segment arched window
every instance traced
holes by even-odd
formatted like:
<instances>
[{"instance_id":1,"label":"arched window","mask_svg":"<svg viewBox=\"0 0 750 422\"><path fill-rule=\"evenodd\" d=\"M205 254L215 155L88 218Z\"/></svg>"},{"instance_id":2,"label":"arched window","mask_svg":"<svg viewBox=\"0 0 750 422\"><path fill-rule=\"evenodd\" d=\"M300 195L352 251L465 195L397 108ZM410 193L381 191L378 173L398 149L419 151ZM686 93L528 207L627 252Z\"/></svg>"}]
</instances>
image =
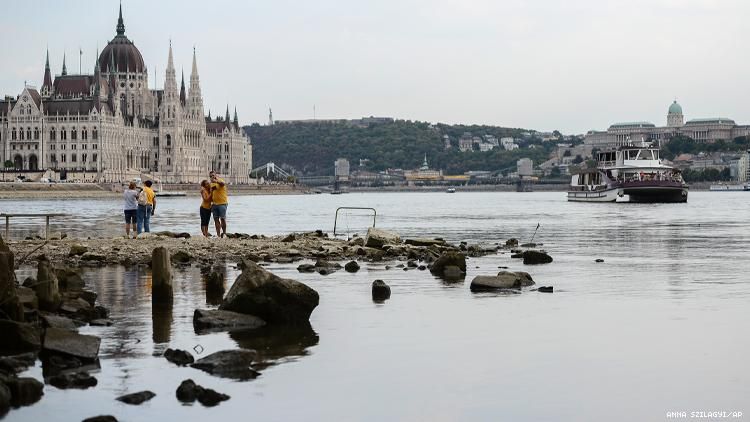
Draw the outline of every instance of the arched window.
<instances>
[{"instance_id":1,"label":"arched window","mask_svg":"<svg viewBox=\"0 0 750 422\"><path fill-rule=\"evenodd\" d=\"M17 138L17 132L15 127L13 128L12 129L12 135L11 139L14 140L18 139Z\"/></svg>"},{"instance_id":2,"label":"arched window","mask_svg":"<svg viewBox=\"0 0 750 422\"><path fill-rule=\"evenodd\" d=\"M166 136L166 145L168 148L171 147L171 136L172 135L168 134Z\"/></svg>"},{"instance_id":3,"label":"arched window","mask_svg":"<svg viewBox=\"0 0 750 422\"><path fill-rule=\"evenodd\" d=\"M54 141L55 139L56 141L56 132L54 128L50 129L50 140Z\"/></svg>"},{"instance_id":4,"label":"arched window","mask_svg":"<svg viewBox=\"0 0 750 422\"><path fill-rule=\"evenodd\" d=\"M34 140L39 140L39 128L34 128Z\"/></svg>"},{"instance_id":5,"label":"arched window","mask_svg":"<svg viewBox=\"0 0 750 422\"><path fill-rule=\"evenodd\" d=\"M31 140L32 138L32 130L29 126L27 129L27 137L26 135L27 140Z\"/></svg>"},{"instance_id":6,"label":"arched window","mask_svg":"<svg viewBox=\"0 0 750 422\"><path fill-rule=\"evenodd\" d=\"M27 108L27 114L29 114L29 116L32 112L32 110L31 105L28 105Z\"/></svg>"},{"instance_id":7,"label":"arched window","mask_svg":"<svg viewBox=\"0 0 750 422\"><path fill-rule=\"evenodd\" d=\"M93 140L97 140L98 138L98 132L97 128L93 128L92 131L92 138Z\"/></svg>"},{"instance_id":8,"label":"arched window","mask_svg":"<svg viewBox=\"0 0 750 422\"><path fill-rule=\"evenodd\" d=\"M19 128L19 138L20 140L24 140L25 139L24 136L24 132L23 128Z\"/></svg>"},{"instance_id":9,"label":"arched window","mask_svg":"<svg viewBox=\"0 0 750 422\"><path fill-rule=\"evenodd\" d=\"M86 140L88 139L88 132L86 127L83 127L81 131L81 139L85 141Z\"/></svg>"},{"instance_id":10,"label":"arched window","mask_svg":"<svg viewBox=\"0 0 750 422\"><path fill-rule=\"evenodd\" d=\"M60 136L60 140L67 140L67 132L65 128L63 128L65 127L61 128Z\"/></svg>"},{"instance_id":11,"label":"arched window","mask_svg":"<svg viewBox=\"0 0 750 422\"><path fill-rule=\"evenodd\" d=\"M77 130L76 128L72 128L71 131L71 140L77 140Z\"/></svg>"},{"instance_id":12,"label":"arched window","mask_svg":"<svg viewBox=\"0 0 750 422\"><path fill-rule=\"evenodd\" d=\"M19 111L20 115L24 115L25 108L22 106L21 106Z\"/></svg>"}]
</instances>

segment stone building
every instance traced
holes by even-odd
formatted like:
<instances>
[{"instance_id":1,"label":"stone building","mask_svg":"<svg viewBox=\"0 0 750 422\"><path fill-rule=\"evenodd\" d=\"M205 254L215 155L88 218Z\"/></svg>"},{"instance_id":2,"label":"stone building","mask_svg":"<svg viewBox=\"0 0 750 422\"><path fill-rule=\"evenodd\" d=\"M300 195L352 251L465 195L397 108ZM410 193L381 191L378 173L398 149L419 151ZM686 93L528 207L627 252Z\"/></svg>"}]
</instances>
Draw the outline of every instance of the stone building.
<instances>
[{"instance_id":1,"label":"stone building","mask_svg":"<svg viewBox=\"0 0 750 422\"><path fill-rule=\"evenodd\" d=\"M195 50L192 59L192 67L187 90L183 74L179 86L176 78L171 41L163 89L149 88L147 67L139 50L126 34L121 7L115 35L98 56L92 74L68 74L64 57L61 74L52 78L48 52L41 89L26 85L18 97L7 96L0 103L0 150L4 164L10 162L15 171L48 171L52 178L70 179L100 182L121 182L138 177L170 183L195 183L205 178L209 170L217 170L229 183L249 183L253 147L239 124L236 109L231 120L228 107L224 118L205 117Z\"/></svg>"},{"instance_id":2,"label":"stone building","mask_svg":"<svg viewBox=\"0 0 750 422\"><path fill-rule=\"evenodd\" d=\"M638 142L642 139L648 141L666 142L673 137L679 135L686 136L701 142L714 142L718 140L731 140L737 137L750 135L750 125L737 125L734 120L726 118L698 118L689 120L685 122L682 108L675 100L668 109L666 126L658 127L653 123L644 121L617 123L613 124L605 131L589 131L586 135L584 141L587 145L602 147L622 146L632 142Z\"/></svg>"}]
</instances>

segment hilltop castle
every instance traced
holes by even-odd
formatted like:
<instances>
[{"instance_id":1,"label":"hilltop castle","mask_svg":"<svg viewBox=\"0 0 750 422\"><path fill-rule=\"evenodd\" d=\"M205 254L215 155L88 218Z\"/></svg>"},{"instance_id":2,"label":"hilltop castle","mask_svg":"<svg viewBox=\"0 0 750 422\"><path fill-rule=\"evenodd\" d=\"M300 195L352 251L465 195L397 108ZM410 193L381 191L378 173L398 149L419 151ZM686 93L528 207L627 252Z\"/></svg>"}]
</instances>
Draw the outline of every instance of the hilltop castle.
<instances>
[{"instance_id":1,"label":"hilltop castle","mask_svg":"<svg viewBox=\"0 0 750 422\"><path fill-rule=\"evenodd\" d=\"M248 183L252 160L252 145L239 125L236 109L231 120L228 105L225 117L205 117L195 50L193 52L192 67L187 92L184 77L178 86L170 41L167 66L163 89L149 88L147 67L139 50L125 34L121 6L115 36L102 51L95 63L93 74L68 74L64 57L61 74L52 78L48 52L41 90L26 85L20 95L0 100L0 149L3 161L19 171L49 171L62 178L102 182L120 182L137 177L150 178L167 183L195 183L205 178L209 170L218 171L229 183Z\"/></svg>"}]
</instances>

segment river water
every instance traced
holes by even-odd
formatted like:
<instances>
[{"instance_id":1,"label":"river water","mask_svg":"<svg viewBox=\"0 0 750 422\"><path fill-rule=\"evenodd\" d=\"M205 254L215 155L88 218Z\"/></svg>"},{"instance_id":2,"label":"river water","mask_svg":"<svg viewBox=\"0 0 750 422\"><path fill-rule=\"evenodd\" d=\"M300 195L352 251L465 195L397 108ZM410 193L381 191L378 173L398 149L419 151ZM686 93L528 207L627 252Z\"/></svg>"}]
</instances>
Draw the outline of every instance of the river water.
<instances>
[{"instance_id":1,"label":"river water","mask_svg":"<svg viewBox=\"0 0 750 422\"><path fill-rule=\"evenodd\" d=\"M152 310L149 291L150 275L146 269L107 268L87 270L83 276L112 314L113 327L84 327L81 331L103 338L98 387L78 392L46 386L44 399L35 405L10 412L6 420L78 420L99 414L112 414L122 421L169 420L197 421L214 420L419 420L442 421L465 420L667 420L668 412L742 411L746 420L750 411L750 367L748 363L750 310L750 261L746 250L750 237L750 195L740 192L691 192L688 204L587 204L566 202L564 193L433 193L370 193L339 195L232 197L228 212L229 232L274 234L321 229L332 233L337 206L370 207L377 209L377 226L398 231L402 236L443 237L451 242L496 243L514 236L528 242L539 223L536 239L556 259L550 265L526 266L505 254L469 259L466 282L447 284L424 271L385 270L385 263L365 264L357 275L341 271L328 276L297 273L295 264L269 266L272 272L304 282L320 292L320 304L311 317L310 326L283 332L195 334L192 325L193 309L211 307L221 299L208 295L197 268L179 270L175 282L175 303L171 313ZM0 201L3 212L61 212L75 214L53 225L53 232L63 231L73 236L116 236L121 232L119 200L71 200L57 201ZM160 356L167 347L186 349L198 357L223 349L246 347L261 351L263 375L252 381L229 381L189 368L178 368ZM476 275L497 273L499 265L530 273L539 285L553 285L556 293L471 294L468 283ZM197 200L193 198L160 199L151 229L197 232ZM232 397L215 408L179 404L174 395L179 382L188 378ZM363 233L371 219L366 211L341 211L337 231ZM148 388L158 396L139 407L113 401L116 396ZM392 298L383 304L372 303L369 286L374 279L384 279L392 288ZM14 238L40 229L41 222L25 222L13 226ZM227 289L239 273L229 265L226 270ZM27 372L41 379L40 366Z\"/></svg>"}]
</instances>

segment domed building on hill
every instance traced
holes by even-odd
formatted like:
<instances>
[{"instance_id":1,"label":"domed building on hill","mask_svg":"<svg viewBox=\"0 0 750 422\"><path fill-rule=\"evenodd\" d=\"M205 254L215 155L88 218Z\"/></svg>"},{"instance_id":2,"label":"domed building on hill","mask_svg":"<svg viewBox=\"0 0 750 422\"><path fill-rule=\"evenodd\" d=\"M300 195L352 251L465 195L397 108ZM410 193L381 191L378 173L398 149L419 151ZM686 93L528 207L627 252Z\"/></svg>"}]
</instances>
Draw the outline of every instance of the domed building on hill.
<instances>
[{"instance_id":1,"label":"domed building on hill","mask_svg":"<svg viewBox=\"0 0 750 422\"><path fill-rule=\"evenodd\" d=\"M231 183L249 183L253 147L239 124L236 109L231 120L228 105L225 117L205 117L195 50L192 59L192 69L187 90L184 77L177 83L171 42L163 89L150 89L146 64L138 48L125 34L121 7L115 36L98 55L92 74L68 74L64 56L61 73L52 78L48 53L41 89L26 85L20 95L0 100L0 145L3 162L12 162L14 170L36 172L51 171L53 177L100 182L121 182L137 178L158 180L167 183L194 183L206 178L209 170L215 170Z\"/></svg>"},{"instance_id":2,"label":"domed building on hill","mask_svg":"<svg viewBox=\"0 0 750 422\"><path fill-rule=\"evenodd\" d=\"M737 137L750 135L750 125L737 125L734 120L726 118L702 118L692 119L685 122L681 105L675 99L668 109L666 126L658 127L652 123L643 121L618 123L613 124L605 131L590 131L586 134L584 142L589 145L601 147L625 145L632 142L637 142L641 140L665 142L677 135L686 136L701 142L714 142L718 140L731 140Z\"/></svg>"}]
</instances>

